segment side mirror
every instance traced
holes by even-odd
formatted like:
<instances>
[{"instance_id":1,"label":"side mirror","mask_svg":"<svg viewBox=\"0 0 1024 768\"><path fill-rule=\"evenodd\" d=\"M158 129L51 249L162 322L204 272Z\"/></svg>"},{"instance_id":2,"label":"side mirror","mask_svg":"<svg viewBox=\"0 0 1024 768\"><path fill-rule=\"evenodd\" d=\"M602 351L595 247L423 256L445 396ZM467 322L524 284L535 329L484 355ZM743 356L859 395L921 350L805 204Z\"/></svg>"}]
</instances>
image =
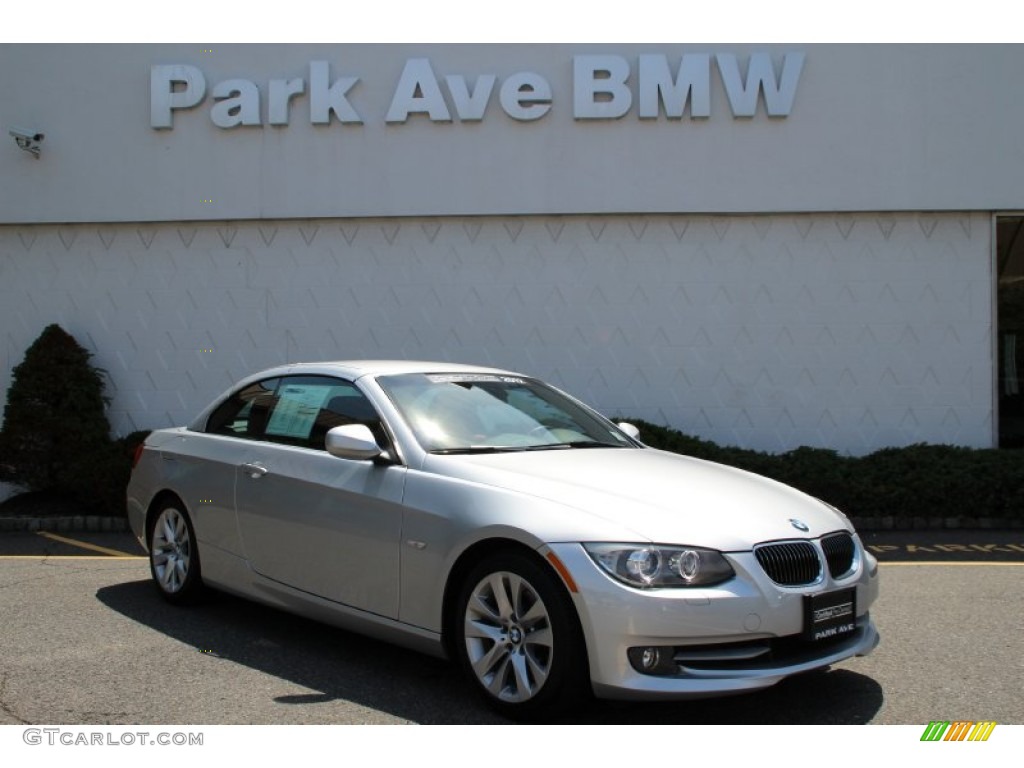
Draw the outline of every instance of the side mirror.
<instances>
[{"instance_id":1,"label":"side mirror","mask_svg":"<svg viewBox=\"0 0 1024 768\"><path fill-rule=\"evenodd\" d=\"M640 440L640 433L638 428L633 424L626 422L620 422L615 425L630 437L636 440Z\"/></svg>"},{"instance_id":2,"label":"side mirror","mask_svg":"<svg viewBox=\"0 0 1024 768\"><path fill-rule=\"evenodd\" d=\"M339 458L364 461L372 460L383 454L383 450L377 443L370 429L365 424L350 424L332 428L326 433L325 446L328 453Z\"/></svg>"}]
</instances>

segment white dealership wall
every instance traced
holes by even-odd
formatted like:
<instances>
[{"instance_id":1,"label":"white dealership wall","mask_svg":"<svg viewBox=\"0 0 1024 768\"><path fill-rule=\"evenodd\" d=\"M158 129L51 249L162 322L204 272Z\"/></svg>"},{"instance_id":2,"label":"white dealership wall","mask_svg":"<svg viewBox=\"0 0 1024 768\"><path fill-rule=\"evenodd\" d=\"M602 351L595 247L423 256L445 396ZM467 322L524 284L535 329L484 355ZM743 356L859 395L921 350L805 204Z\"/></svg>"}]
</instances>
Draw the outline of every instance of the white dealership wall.
<instances>
[{"instance_id":1,"label":"white dealership wall","mask_svg":"<svg viewBox=\"0 0 1024 768\"><path fill-rule=\"evenodd\" d=\"M1024 208L1020 186L1023 48L1010 46L160 46L1 46L0 71L32 72L31 78L0 78L0 125L46 133L39 160L9 142L0 149L0 304L5 358L0 387L46 323L59 322L83 342L109 372L115 431L178 424L243 373L287 360L395 356L499 364L550 378L610 414L648 418L721 442L775 451L811 444L855 453L921 441L993 445L993 211ZM788 115L768 116L763 93L753 117L736 117L722 71L734 56L741 73L763 52L783 79L786 54L804 57ZM708 117L692 94L681 119L641 118L640 56L675 69L708 55ZM151 127L152 66L192 66L206 80L207 97L193 108L173 110L172 128ZM415 114L389 123L409 62L428 60L448 115ZM609 99L587 98L578 61L628 68L629 108L618 118L590 117ZM361 123L314 124L313 81L319 61L327 62L330 84L357 77L346 94ZM213 123L217 83L250 80L262 125L222 128ZM536 120L515 119L516 105L501 87L526 72L550 86L550 108ZM291 99L287 125L270 125L270 80L299 80L305 92ZM471 94L492 74L496 84L480 120L461 120L471 111L445 76L462 75Z\"/></svg>"}]
</instances>

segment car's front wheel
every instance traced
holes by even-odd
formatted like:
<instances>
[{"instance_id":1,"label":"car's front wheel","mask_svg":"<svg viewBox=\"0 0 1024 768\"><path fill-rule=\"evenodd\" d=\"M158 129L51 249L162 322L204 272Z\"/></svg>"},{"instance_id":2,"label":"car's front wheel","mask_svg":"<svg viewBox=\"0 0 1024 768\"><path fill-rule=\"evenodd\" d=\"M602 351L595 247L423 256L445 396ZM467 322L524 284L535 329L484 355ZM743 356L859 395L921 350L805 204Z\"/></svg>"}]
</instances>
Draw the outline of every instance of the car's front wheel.
<instances>
[{"instance_id":1,"label":"car's front wheel","mask_svg":"<svg viewBox=\"0 0 1024 768\"><path fill-rule=\"evenodd\" d=\"M179 501L166 501L155 514L149 536L149 557L152 576L162 596L170 602L179 604L193 601L202 590L199 556L195 541L195 535L189 516Z\"/></svg>"},{"instance_id":2,"label":"car's front wheel","mask_svg":"<svg viewBox=\"0 0 1024 768\"><path fill-rule=\"evenodd\" d=\"M458 600L456 648L461 666L488 702L503 715L519 719L527 719L571 703L582 693L587 672L585 649L571 600L555 574L545 565L522 553L509 551L489 558L475 567L466 579Z\"/></svg>"}]
</instances>

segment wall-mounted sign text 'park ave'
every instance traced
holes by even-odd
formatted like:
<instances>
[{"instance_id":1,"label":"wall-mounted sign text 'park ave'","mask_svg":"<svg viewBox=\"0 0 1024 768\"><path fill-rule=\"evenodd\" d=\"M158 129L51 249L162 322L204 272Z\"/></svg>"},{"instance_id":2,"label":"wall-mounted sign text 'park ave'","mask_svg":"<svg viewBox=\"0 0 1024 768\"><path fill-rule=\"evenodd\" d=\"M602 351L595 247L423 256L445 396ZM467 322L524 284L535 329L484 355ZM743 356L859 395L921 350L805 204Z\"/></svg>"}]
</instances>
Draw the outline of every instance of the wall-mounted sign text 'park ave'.
<instances>
[{"instance_id":1,"label":"wall-mounted sign text 'park ave'","mask_svg":"<svg viewBox=\"0 0 1024 768\"><path fill-rule=\"evenodd\" d=\"M201 69L189 64L164 64L151 66L151 128L172 130L176 112L202 107L210 96L209 117L215 126L226 129L247 126L288 126L295 111L307 114L312 125L346 124L361 125L370 120L399 126L417 115L436 123L479 122L499 110L508 118L526 123L544 118L559 97L548 78L537 72L522 71L500 78L495 74L438 73L427 58L408 58L396 84L388 84L392 98L384 115L369 115L364 90L377 86L357 75L332 72L328 61L310 61L307 77L269 79L264 85L241 77L222 80L209 87ZM778 119L790 116L805 58L802 52L788 52L774 60L768 53L753 53L744 64L734 53L686 53L677 60L658 54L639 55L634 62L621 55L577 55L572 60L572 116L577 120L616 120L632 113L641 119L706 119L712 117L712 86L720 81L732 118L753 118L762 102L764 114Z\"/></svg>"}]
</instances>

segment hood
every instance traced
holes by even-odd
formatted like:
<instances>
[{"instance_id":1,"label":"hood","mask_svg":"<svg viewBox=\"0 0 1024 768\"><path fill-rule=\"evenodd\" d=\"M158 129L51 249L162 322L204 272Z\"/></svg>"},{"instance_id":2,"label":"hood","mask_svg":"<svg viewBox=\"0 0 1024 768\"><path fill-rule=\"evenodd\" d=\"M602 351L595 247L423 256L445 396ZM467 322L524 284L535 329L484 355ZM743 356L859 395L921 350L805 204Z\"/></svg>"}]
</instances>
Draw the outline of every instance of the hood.
<instances>
[{"instance_id":1,"label":"hood","mask_svg":"<svg viewBox=\"0 0 1024 768\"><path fill-rule=\"evenodd\" d=\"M790 487L755 474L698 459L652 449L592 448L457 456L429 455L423 469L480 484L498 487L554 502L582 513L598 517L633 530L641 539L657 543L710 547L724 551L745 551L758 542L783 539L815 538L835 530L853 530L846 519L820 501ZM789 520L799 520L810 529L806 532L797 529ZM580 519L581 537L586 538L585 516Z\"/></svg>"}]
</instances>

